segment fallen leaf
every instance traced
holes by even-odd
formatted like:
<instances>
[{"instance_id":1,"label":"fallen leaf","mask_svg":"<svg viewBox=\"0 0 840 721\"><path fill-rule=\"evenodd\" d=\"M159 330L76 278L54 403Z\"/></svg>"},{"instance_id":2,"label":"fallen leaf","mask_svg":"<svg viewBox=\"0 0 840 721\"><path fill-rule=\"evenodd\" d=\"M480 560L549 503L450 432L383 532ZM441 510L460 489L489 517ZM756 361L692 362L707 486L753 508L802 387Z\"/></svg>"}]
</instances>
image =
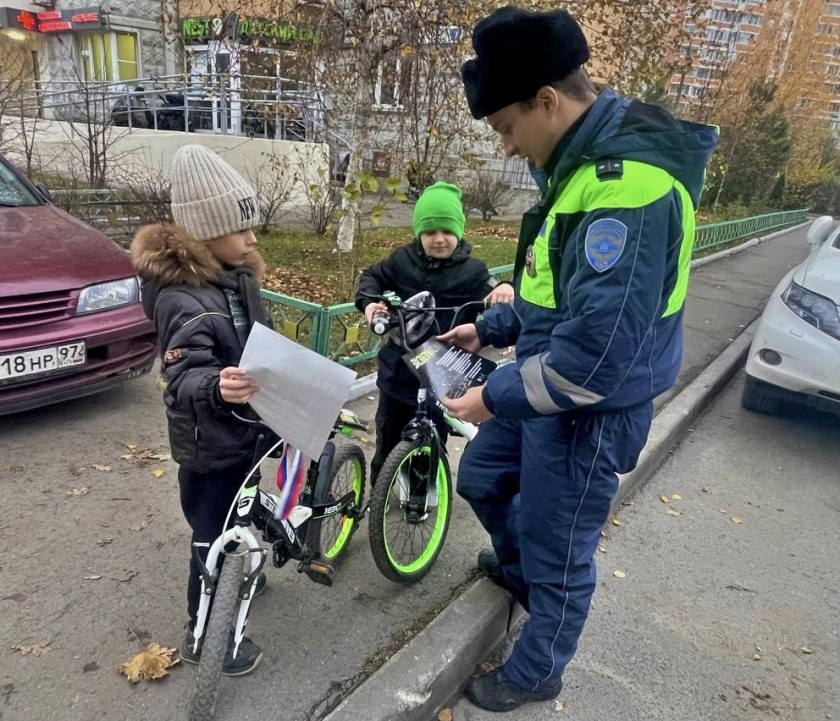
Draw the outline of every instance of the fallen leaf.
<instances>
[{"instance_id":1,"label":"fallen leaf","mask_svg":"<svg viewBox=\"0 0 840 721\"><path fill-rule=\"evenodd\" d=\"M607 550L605 546L601 545L598 546L598 551L602 553L606 553Z\"/></svg>"},{"instance_id":2,"label":"fallen leaf","mask_svg":"<svg viewBox=\"0 0 840 721\"><path fill-rule=\"evenodd\" d=\"M103 471L107 472L112 470L111 466L103 464L95 463L93 465L92 463L92 468L99 471Z\"/></svg>"},{"instance_id":3,"label":"fallen leaf","mask_svg":"<svg viewBox=\"0 0 840 721\"><path fill-rule=\"evenodd\" d=\"M742 523L742 519L741 518L735 517L734 516L729 519L735 524L740 524Z\"/></svg>"},{"instance_id":4,"label":"fallen leaf","mask_svg":"<svg viewBox=\"0 0 840 721\"><path fill-rule=\"evenodd\" d=\"M758 653L754 653L753 656L753 660L757 661L762 659L760 658L762 658L760 654Z\"/></svg>"},{"instance_id":5,"label":"fallen leaf","mask_svg":"<svg viewBox=\"0 0 840 721\"><path fill-rule=\"evenodd\" d=\"M624 578L626 577L626 573L620 570L614 570L613 572L613 576L619 578Z\"/></svg>"},{"instance_id":6,"label":"fallen leaf","mask_svg":"<svg viewBox=\"0 0 840 721\"><path fill-rule=\"evenodd\" d=\"M86 486L81 488L75 488L70 491L65 492L68 496L79 497L88 494L89 490Z\"/></svg>"},{"instance_id":7,"label":"fallen leaf","mask_svg":"<svg viewBox=\"0 0 840 721\"><path fill-rule=\"evenodd\" d=\"M725 509L720 508L719 511L720 513L725 514L729 512Z\"/></svg>"},{"instance_id":8,"label":"fallen leaf","mask_svg":"<svg viewBox=\"0 0 840 721\"><path fill-rule=\"evenodd\" d=\"M125 569L125 570L122 576L114 579L123 583L130 581L140 573L134 569Z\"/></svg>"},{"instance_id":9,"label":"fallen leaf","mask_svg":"<svg viewBox=\"0 0 840 721\"><path fill-rule=\"evenodd\" d=\"M160 478L164 475L164 471L161 469L157 469L153 470L152 475L156 478Z\"/></svg>"},{"instance_id":10,"label":"fallen leaf","mask_svg":"<svg viewBox=\"0 0 840 721\"><path fill-rule=\"evenodd\" d=\"M680 511L670 508L666 510L666 514L670 516L677 517L682 515Z\"/></svg>"},{"instance_id":11,"label":"fallen leaf","mask_svg":"<svg viewBox=\"0 0 840 721\"><path fill-rule=\"evenodd\" d=\"M139 447L135 444L126 444L126 447L130 449L128 450L134 450L138 448Z\"/></svg>"},{"instance_id":12,"label":"fallen leaf","mask_svg":"<svg viewBox=\"0 0 840 721\"><path fill-rule=\"evenodd\" d=\"M554 710L556 712L562 712L565 708L565 703L561 701L555 701Z\"/></svg>"},{"instance_id":13,"label":"fallen leaf","mask_svg":"<svg viewBox=\"0 0 840 721\"><path fill-rule=\"evenodd\" d=\"M612 524L616 526L620 526L621 524L621 523L618 519L614 518L612 520Z\"/></svg>"},{"instance_id":14,"label":"fallen leaf","mask_svg":"<svg viewBox=\"0 0 840 721\"><path fill-rule=\"evenodd\" d=\"M132 683L136 683L141 679L152 680L162 678L168 674L167 670L179 662L180 658L172 658L177 649L163 647L156 643L152 643L143 651L134 656L119 667L119 671Z\"/></svg>"},{"instance_id":15,"label":"fallen leaf","mask_svg":"<svg viewBox=\"0 0 840 721\"><path fill-rule=\"evenodd\" d=\"M84 577L86 581L87 580L98 580L102 578L102 576L100 575L89 575Z\"/></svg>"},{"instance_id":16,"label":"fallen leaf","mask_svg":"<svg viewBox=\"0 0 840 721\"><path fill-rule=\"evenodd\" d=\"M439 712L437 717L438 721L453 721L453 715L452 710L448 708L444 708Z\"/></svg>"},{"instance_id":17,"label":"fallen leaf","mask_svg":"<svg viewBox=\"0 0 840 721\"><path fill-rule=\"evenodd\" d=\"M667 504L669 503L671 499L666 495L661 495L660 494L659 499L662 503Z\"/></svg>"},{"instance_id":18,"label":"fallen leaf","mask_svg":"<svg viewBox=\"0 0 840 721\"><path fill-rule=\"evenodd\" d=\"M101 547L112 543L114 539L110 538L104 538L97 541L97 545Z\"/></svg>"},{"instance_id":19,"label":"fallen leaf","mask_svg":"<svg viewBox=\"0 0 840 721\"><path fill-rule=\"evenodd\" d=\"M682 496L677 494L673 494L671 498L673 499L671 500L677 501L682 500Z\"/></svg>"},{"instance_id":20,"label":"fallen leaf","mask_svg":"<svg viewBox=\"0 0 840 721\"><path fill-rule=\"evenodd\" d=\"M800 650L803 654L810 655L814 653L814 651L810 648L806 646L802 646Z\"/></svg>"},{"instance_id":21,"label":"fallen leaf","mask_svg":"<svg viewBox=\"0 0 840 721\"><path fill-rule=\"evenodd\" d=\"M19 645L11 647L13 651L19 651L23 655L41 656L51 650L50 645L52 641L46 641L26 646Z\"/></svg>"}]
</instances>

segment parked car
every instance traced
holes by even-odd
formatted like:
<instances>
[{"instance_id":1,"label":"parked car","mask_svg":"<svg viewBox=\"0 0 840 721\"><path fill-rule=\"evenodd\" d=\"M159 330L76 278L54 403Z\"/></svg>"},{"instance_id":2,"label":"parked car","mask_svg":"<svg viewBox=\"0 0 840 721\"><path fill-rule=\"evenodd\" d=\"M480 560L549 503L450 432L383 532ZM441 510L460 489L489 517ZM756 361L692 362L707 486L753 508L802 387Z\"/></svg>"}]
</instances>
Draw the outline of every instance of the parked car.
<instances>
[{"instance_id":1,"label":"parked car","mask_svg":"<svg viewBox=\"0 0 840 721\"><path fill-rule=\"evenodd\" d=\"M52 205L47 188L33 186L0 155L0 343L0 416L103 391L149 371L156 356L156 338L153 324L144 316L139 299L139 286L127 253L104 235Z\"/></svg>"},{"instance_id":2,"label":"parked car","mask_svg":"<svg viewBox=\"0 0 840 721\"><path fill-rule=\"evenodd\" d=\"M766 413L777 413L789 401L804 403L840 414L840 293L840 226L834 228L832 218L825 216L815 220L810 229L807 238L813 250L807 259L788 273L775 290L762 315L750 349L746 367L746 381L742 395L742 405L749 410Z\"/></svg>"}]
</instances>

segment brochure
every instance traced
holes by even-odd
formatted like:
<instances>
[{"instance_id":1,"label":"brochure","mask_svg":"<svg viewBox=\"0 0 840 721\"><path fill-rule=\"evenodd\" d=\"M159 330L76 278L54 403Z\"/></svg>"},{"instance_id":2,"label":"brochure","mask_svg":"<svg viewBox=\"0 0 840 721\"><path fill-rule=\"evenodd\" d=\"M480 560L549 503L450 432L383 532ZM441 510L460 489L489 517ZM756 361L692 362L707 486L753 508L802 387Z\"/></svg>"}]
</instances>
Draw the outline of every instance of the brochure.
<instances>
[{"instance_id":1,"label":"brochure","mask_svg":"<svg viewBox=\"0 0 840 721\"><path fill-rule=\"evenodd\" d=\"M423 384L430 388L435 398L439 400L444 397L455 398L462 397L468 388L484 384L488 376L496 367L496 363L475 353L470 352L456 346L451 346L434 339L430 339L416 348L406 353L403 357L408 366L417 374Z\"/></svg>"}]
</instances>

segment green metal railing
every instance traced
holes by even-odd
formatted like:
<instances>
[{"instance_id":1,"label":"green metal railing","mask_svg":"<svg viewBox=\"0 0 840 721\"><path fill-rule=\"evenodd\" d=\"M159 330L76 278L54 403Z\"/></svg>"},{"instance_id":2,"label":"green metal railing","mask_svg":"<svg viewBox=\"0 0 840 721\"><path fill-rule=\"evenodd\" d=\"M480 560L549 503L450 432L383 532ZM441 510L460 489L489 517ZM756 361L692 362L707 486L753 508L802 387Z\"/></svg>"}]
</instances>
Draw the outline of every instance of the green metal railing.
<instances>
[{"instance_id":1,"label":"green metal railing","mask_svg":"<svg viewBox=\"0 0 840 721\"><path fill-rule=\"evenodd\" d=\"M344 365L351 365L373 358L379 350L380 338L372 334L352 302L327 307L263 289L262 296L277 331L311 349ZM698 226L693 253L705 252L718 246L756 236L803 222L807 219L807 209L767 214L734 221ZM511 280L514 265L510 264L489 269L491 274L500 280Z\"/></svg>"}]
</instances>

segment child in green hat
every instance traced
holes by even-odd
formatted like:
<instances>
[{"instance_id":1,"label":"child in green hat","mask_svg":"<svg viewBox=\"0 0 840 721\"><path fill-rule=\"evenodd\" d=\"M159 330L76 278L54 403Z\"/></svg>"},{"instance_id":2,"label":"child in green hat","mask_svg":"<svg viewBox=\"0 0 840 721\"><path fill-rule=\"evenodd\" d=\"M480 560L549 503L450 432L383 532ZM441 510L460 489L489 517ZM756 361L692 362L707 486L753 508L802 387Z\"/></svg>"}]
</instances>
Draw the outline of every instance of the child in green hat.
<instances>
[{"instance_id":1,"label":"child in green hat","mask_svg":"<svg viewBox=\"0 0 840 721\"><path fill-rule=\"evenodd\" d=\"M375 312L388 310L383 304L369 298L390 290L404 300L425 289L433 294L437 306L455 306L485 298L491 302L510 302L513 298L513 287L507 283L498 284L490 275L486 263L471 256L471 246L463 239L466 220L461 201L461 189L453 184L438 181L423 192L415 206L412 225L414 238L410 243L395 250L386 258L363 271L359 282L356 305L370 323ZM402 360L403 350L389 339L380 350L377 384L380 391L376 420L376 452L371 465L371 479L374 483L387 456L400 440L403 429L416 412L419 382ZM441 331L447 330L452 320L452 312L441 312L436 315ZM446 425L438 422L438 428L445 442Z\"/></svg>"}]
</instances>

